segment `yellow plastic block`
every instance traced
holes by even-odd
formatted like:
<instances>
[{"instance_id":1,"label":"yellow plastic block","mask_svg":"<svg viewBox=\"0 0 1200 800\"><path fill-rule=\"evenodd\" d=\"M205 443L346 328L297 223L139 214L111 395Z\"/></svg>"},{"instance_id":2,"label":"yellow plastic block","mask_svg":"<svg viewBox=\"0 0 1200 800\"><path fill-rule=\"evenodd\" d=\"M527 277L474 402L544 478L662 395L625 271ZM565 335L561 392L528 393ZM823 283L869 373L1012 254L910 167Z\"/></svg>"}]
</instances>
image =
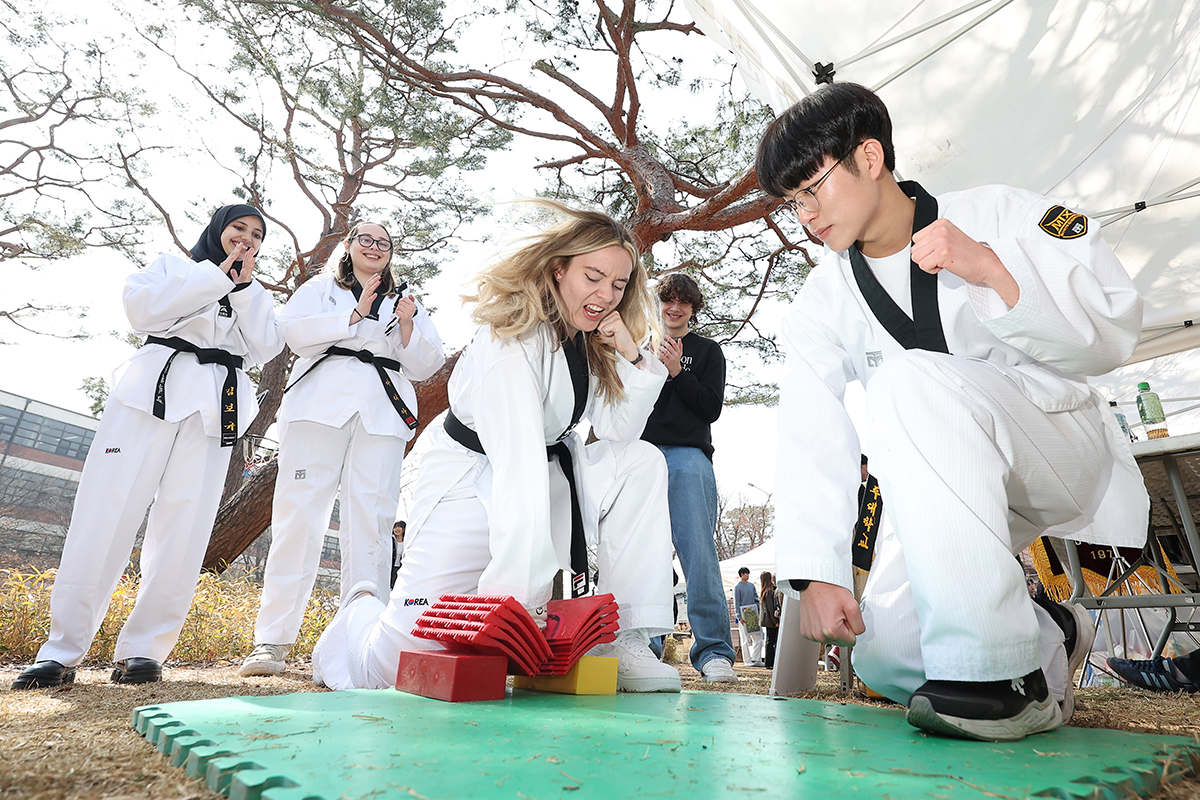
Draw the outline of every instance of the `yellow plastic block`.
<instances>
[{"instance_id":1,"label":"yellow plastic block","mask_svg":"<svg viewBox=\"0 0 1200 800\"><path fill-rule=\"evenodd\" d=\"M617 658L584 656L570 671L563 675L539 676L530 677L514 676L514 688L579 695L615 695L617 688L618 662Z\"/></svg>"}]
</instances>

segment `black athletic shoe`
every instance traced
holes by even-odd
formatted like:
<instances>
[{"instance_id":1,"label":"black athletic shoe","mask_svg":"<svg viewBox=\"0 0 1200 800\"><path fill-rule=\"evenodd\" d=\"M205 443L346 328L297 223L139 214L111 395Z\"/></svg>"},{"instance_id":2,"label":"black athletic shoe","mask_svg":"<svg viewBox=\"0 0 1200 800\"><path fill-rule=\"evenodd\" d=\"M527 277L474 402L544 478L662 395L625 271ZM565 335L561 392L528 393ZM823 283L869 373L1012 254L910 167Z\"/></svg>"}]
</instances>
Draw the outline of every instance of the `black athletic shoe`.
<instances>
[{"instance_id":1,"label":"black athletic shoe","mask_svg":"<svg viewBox=\"0 0 1200 800\"><path fill-rule=\"evenodd\" d=\"M1108 666L1124 681L1140 688L1160 692L1200 692L1200 685L1179 676L1168 658L1161 658L1150 660L1133 660L1110 657L1107 661Z\"/></svg>"},{"instance_id":2,"label":"black athletic shoe","mask_svg":"<svg viewBox=\"0 0 1200 800\"><path fill-rule=\"evenodd\" d=\"M974 682L930 680L917 689L911 697L906 718L909 724L926 731L953 737L992 741L1017 741L1029 735L1054 729L1062 725L1062 714L1059 704L1051 698L1043 672L1039 669L1021 678L1000 681Z\"/></svg>"},{"instance_id":3,"label":"black athletic shoe","mask_svg":"<svg viewBox=\"0 0 1200 800\"><path fill-rule=\"evenodd\" d=\"M120 684L140 684L162 681L162 668L160 663L152 659L147 658L133 657L116 662L111 677L112 682Z\"/></svg>"},{"instance_id":4,"label":"black athletic shoe","mask_svg":"<svg viewBox=\"0 0 1200 800\"><path fill-rule=\"evenodd\" d=\"M36 689L59 686L63 684L74 683L77 670L73 667L67 667L54 660L37 661L33 666L24 670L13 683L11 689L16 690Z\"/></svg>"},{"instance_id":5,"label":"black athletic shoe","mask_svg":"<svg viewBox=\"0 0 1200 800\"><path fill-rule=\"evenodd\" d=\"M1064 725L1072 719L1074 708L1074 676L1085 663L1093 645L1096 632L1096 624L1087 610L1080 605L1068 602L1056 603L1044 595L1039 595L1033 601L1047 611L1063 632L1068 662L1067 680L1064 689L1064 698L1060 703Z\"/></svg>"}]
</instances>

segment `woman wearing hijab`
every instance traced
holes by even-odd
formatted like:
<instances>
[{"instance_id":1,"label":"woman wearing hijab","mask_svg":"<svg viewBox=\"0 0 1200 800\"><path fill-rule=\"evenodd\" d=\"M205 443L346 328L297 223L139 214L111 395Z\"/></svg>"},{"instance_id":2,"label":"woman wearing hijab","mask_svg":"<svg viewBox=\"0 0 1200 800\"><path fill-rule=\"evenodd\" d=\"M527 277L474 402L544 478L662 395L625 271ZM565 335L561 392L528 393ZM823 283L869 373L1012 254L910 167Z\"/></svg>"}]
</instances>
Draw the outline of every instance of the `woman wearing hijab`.
<instances>
[{"instance_id":1,"label":"woman wearing hijab","mask_svg":"<svg viewBox=\"0 0 1200 800\"><path fill-rule=\"evenodd\" d=\"M246 204L220 207L192 250L190 260L167 252L126 280L122 301L132 328L147 341L118 371L82 473L71 523L52 591L50 637L39 651L36 663L19 676L12 688L27 689L70 683L106 613L110 598L129 560L136 534L153 500L141 554L141 579L135 604L114 647L114 683L143 683L161 680L161 665L175 644L189 608L213 524L234 443L258 412L255 390L243 368L268 361L283 349L271 298L251 274L267 227L260 211Z\"/></svg>"},{"instance_id":2,"label":"woman wearing hijab","mask_svg":"<svg viewBox=\"0 0 1200 800\"><path fill-rule=\"evenodd\" d=\"M313 654L314 681L339 689L394 686L401 649L438 649L437 643L411 636L416 617L446 592L512 596L535 614L550 598L555 573L566 569L574 596L590 592L587 547L594 547L599 567L598 593L612 592L621 610L617 640L592 652L618 658L618 690L639 692L680 691L678 671L658 661L649 648L649 637L673 631L667 472L661 452L639 438L668 374L649 340L657 319L644 267L629 232L606 215L548 203L561 222L531 238L479 275L473 318L481 327L455 367L448 386L450 411L444 424L430 430L431 446L422 458L402 566L388 603L381 584L358 583L322 636ZM588 445L574 428L586 415L598 440Z\"/></svg>"},{"instance_id":3,"label":"woman wearing hijab","mask_svg":"<svg viewBox=\"0 0 1200 800\"><path fill-rule=\"evenodd\" d=\"M398 289L390 268L392 240L384 226L365 222L355 225L347 236L342 256L296 290L279 315L281 335L299 358L278 415L280 430L279 473L273 503L272 538L255 632L256 647L240 668L241 677L282 674L287 654L297 637L317 574L325 534L340 485L340 520L341 584L343 593L360 580L388 586L392 561L392 529L398 505L402 462L407 442L415 436L418 409L412 381L431 377L445 363L442 342L429 316L403 287Z\"/></svg>"}]
</instances>

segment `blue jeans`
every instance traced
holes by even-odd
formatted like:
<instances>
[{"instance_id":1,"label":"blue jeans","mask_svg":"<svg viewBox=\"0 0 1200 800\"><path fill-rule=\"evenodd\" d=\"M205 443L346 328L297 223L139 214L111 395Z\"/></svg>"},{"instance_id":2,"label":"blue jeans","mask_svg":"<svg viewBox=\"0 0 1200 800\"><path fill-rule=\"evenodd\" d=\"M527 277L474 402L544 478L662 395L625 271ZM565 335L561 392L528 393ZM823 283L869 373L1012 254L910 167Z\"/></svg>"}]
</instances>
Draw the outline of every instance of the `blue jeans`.
<instances>
[{"instance_id":1,"label":"blue jeans","mask_svg":"<svg viewBox=\"0 0 1200 800\"><path fill-rule=\"evenodd\" d=\"M698 671L710 658L721 657L732 663L735 659L730 630L729 613L719 571L714 538L717 519L717 489L712 464L701 449L689 447L659 446L666 460L669 476L668 497L674 547L682 567L686 583L688 616L694 642L690 654L691 663Z\"/></svg>"}]
</instances>

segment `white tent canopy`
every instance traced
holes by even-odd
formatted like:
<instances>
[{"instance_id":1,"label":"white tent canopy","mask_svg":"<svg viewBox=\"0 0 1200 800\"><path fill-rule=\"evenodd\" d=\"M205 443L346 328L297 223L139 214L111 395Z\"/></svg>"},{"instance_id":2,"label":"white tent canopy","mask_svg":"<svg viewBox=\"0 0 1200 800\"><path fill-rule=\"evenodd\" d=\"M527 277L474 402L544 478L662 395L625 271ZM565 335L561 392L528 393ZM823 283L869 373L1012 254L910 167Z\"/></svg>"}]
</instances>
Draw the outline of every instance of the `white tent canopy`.
<instances>
[{"instance_id":1,"label":"white tent canopy","mask_svg":"<svg viewBox=\"0 0 1200 800\"><path fill-rule=\"evenodd\" d=\"M936 193L990 183L1005 183L1031 189L1077 209L1103 225L1104 234L1146 298L1143 338L1133 361L1200 346L1200 292L1200 0L908 0L829 3L756 0L684 0L702 30L736 54L740 74L750 89L778 112L816 88L814 70L871 87L887 102L894 122L898 173Z\"/></svg>"},{"instance_id":2,"label":"white tent canopy","mask_svg":"<svg viewBox=\"0 0 1200 800\"><path fill-rule=\"evenodd\" d=\"M726 592L732 592L734 585L739 581L738 572L743 566L750 570L750 581L754 583L757 592L759 576L764 571L775 572L775 539L770 539L758 547L737 556L718 562L723 586Z\"/></svg>"}]
</instances>

